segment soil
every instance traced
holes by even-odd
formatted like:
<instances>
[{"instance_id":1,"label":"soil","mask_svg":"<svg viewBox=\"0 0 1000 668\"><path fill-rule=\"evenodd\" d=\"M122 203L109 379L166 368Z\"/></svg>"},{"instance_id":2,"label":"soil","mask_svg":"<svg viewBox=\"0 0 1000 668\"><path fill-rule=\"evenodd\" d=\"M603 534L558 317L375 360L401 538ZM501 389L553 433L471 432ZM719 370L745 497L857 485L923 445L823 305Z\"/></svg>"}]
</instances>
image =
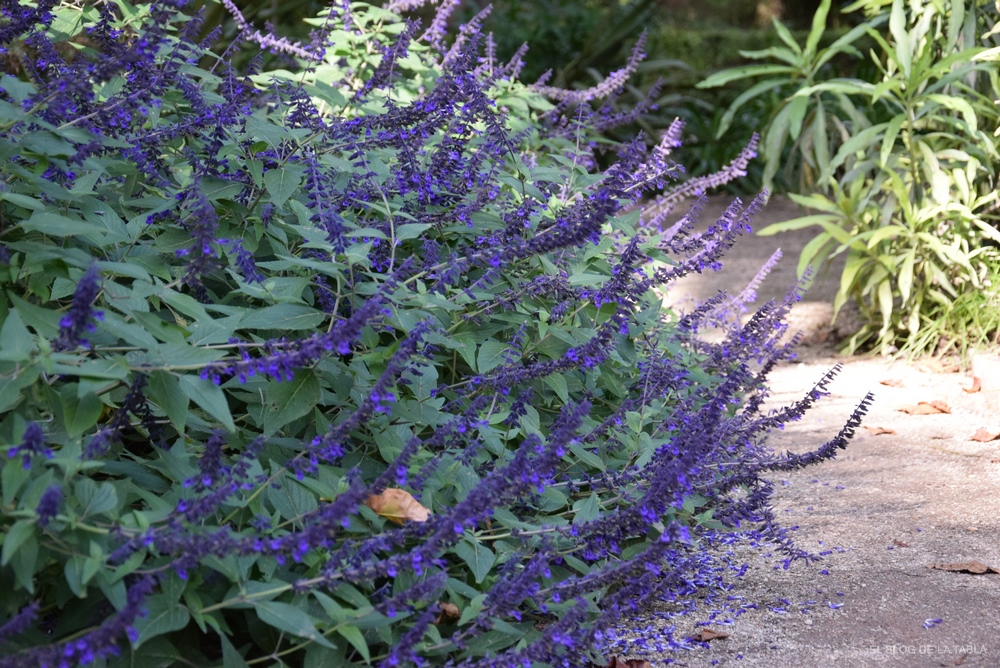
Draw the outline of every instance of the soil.
<instances>
[{"instance_id":1,"label":"soil","mask_svg":"<svg viewBox=\"0 0 1000 668\"><path fill-rule=\"evenodd\" d=\"M970 370L960 370L929 360L910 362L877 357L841 357L834 346L845 331L829 323L840 272L836 265L818 279L790 317L795 326L808 330L797 361L783 364L771 374L772 407L799 400L833 365L843 365L830 393L800 421L769 437L774 450L810 451L834 436L867 392L874 393L874 403L852 443L834 460L774 479L778 512L800 547L814 553L829 552L818 563L793 562L786 571L774 550L746 550L738 555L749 567L726 594L747 610L737 615L721 615L706 627L689 615L679 619L675 635L685 637L706 628L728 634L703 646L653 662L687 666L802 667L899 666L909 668L948 666L1000 667L1000 572L971 573L961 568L1000 567L1000 440L971 440L979 429L979 438L1000 437L1000 357L994 350L976 357ZM720 272L689 276L672 286L664 301L676 305L743 288L777 246L784 250L784 259L761 287L759 303L784 294L793 283L800 249L815 235L812 229L769 237L745 236L729 253ZM755 229L803 214L792 202L775 197L755 220ZM932 401L949 412L913 415L898 409ZM711 223L732 198L713 198L702 219ZM867 428L888 430L877 436Z\"/></svg>"}]
</instances>

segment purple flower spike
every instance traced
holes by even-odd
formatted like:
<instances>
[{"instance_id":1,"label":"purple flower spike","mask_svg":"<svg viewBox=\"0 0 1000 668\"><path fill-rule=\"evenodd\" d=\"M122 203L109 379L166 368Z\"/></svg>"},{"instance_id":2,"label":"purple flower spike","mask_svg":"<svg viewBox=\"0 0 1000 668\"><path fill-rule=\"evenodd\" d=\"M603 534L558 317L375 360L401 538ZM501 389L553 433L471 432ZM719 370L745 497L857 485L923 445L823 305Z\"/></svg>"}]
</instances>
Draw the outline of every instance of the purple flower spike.
<instances>
[{"instance_id":1,"label":"purple flower spike","mask_svg":"<svg viewBox=\"0 0 1000 668\"><path fill-rule=\"evenodd\" d=\"M22 456L24 469L30 469L32 457L36 455L42 455L47 458L51 459L53 455L52 451L45 444L44 433L38 423L30 422L24 432L21 443L8 451L8 456L11 458Z\"/></svg>"},{"instance_id":2,"label":"purple flower spike","mask_svg":"<svg viewBox=\"0 0 1000 668\"><path fill-rule=\"evenodd\" d=\"M86 346L88 341L82 337L84 332L94 332L97 322L103 319L103 311L93 310L93 303L101 290L101 277L96 268L96 264L92 264L79 280L70 308L60 321L60 328L58 337L53 343L53 348L58 351L72 350L81 345Z\"/></svg>"},{"instance_id":3,"label":"purple flower spike","mask_svg":"<svg viewBox=\"0 0 1000 668\"><path fill-rule=\"evenodd\" d=\"M40 608L38 602L32 602L23 608L8 621L0 626L0 641L14 637L26 631L33 626Z\"/></svg>"},{"instance_id":4,"label":"purple flower spike","mask_svg":"<svg viewBox=\"0 0 1000 668\"><path fill-rule=\"evenodd\" d=\"M44 527L57 515L60 509L62 498L62 488L58 485L51 485L46 489L41 498L36 509L39 526Z\"/></svg>"}]
</instances>

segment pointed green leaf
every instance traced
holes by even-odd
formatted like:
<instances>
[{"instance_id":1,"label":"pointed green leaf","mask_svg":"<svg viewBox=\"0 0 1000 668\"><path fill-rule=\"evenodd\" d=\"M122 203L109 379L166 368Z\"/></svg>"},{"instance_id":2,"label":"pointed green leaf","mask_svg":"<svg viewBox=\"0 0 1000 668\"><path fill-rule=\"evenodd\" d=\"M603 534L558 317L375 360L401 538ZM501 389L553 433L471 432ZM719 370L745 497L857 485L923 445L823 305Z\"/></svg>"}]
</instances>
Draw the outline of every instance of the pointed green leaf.
<instances>
[{"instance_id":1,"label":"pointed green leaf","mask_svg":"<svg viewBox=\"0 0 1000 668\"><path fill-rule=\"evenodd\" d=\"M286 202L299 186L301 179L305 172L305 166L293 163L286 163L277 168L267 171L263 176L264 185L271 198L271 202L274 206L279 207Z\"/></svg>"},{"instance_id":2,"label":"pointed green leaf","mask_svg":"<svg viewBox=\"0 0 1000 668\"><path fill-rule=\"evenodd\" d=\"M362 656L368 664L371 660L370 652L367 644L361 631L355 626L347 624L339 624L336 628L337 632L349 642Z\"/></svg>"},{"instance_id":3,"label":"pointed green leaf","mask_svg":"<svg viewBox=\"0 0 1000 668\"><path fill-rule=\"evenodd\" d=\"M81 398L76 398L75 389L72 393L62 392L65 427L69 436L76 439L96 424L104 408L103 404L94 392L89 392Z\"/></svg>"},{"instance_id":4,"label":"pointed green leaf","mask_svg":"<svg viewBox=\"0 0 1000 668\"><path fill-rule=\"evenodd\" d=\"M284 519L300 521L304 515L314 511L318 508L318 501L314 495L297 482L288 478L284 478L279 489L269 485L267 492L268 498L271 503Z\"/></svg>"},{"instance_id":5,"label":"pointed green leaf","mask_svg":"<svg viewBox=\"0 0 1000 668\"><path fill-rule=\"evenodd\" d=\"M183 392L177 379L172 375L163 371L154 371L149 375L147 383L147 390L149 398L161 409L178 433L183 433L185 429L187 420L189 399Z\"/></svg>"},{"instance_id":6,"label":"pointed green leaf","mask_svg":"<svg viewBox=\"0 0 1000 668\"><path fill-rule=\"evenodd\" d=\"M254 606L258 616L262 621L276 629L289 633L296 636L308 639L330 648L336 647L317 631L314 620L300 608L284 603L273 601L255 601Z\"/></svg>"},{"instance_id":7,"label":"pointed green leaf","mask_svg":"<svg viewBox=\"0 0 1000 668\"><path fill-rule=\"evenodd\" d=\"M0 553L0 566L6 566L22 544L34 535L35 527L35 521L26 519L16 521L6 532L4 536L2 550Z\"/></svg>"},{"instance_id":8,"label":"pointed green leaf","mask_svg":"<svg viewBox=\"0 0 1000 668\"><path fill-rule=\"evenodd\" d=\"M481 584L490 572L496 560L496 556L492 550L473 539L466 537L455 546L455 552L469 567L477 584Z\"/></svg>"},{"instance_id":9,"label":"pointed green leaf","mask_svg":"<svg viewBox=\"0 0 1000 668\"><path fill-rule=\"evenodd\" d=\"M287 424L311 412L321 398L321 388L314 371L307 369L299 369L291 381L283 382L270 382L267 387L264 411L262 417L264 434L269 436Z\"/></svg>"},{"instance_id":10,"label":"pointed green leaf","mask_svg":"<svg viewBox=\"0 0 1000 668\"><path fill-rule=\"evenodd\" d=\"M253 311L244 317L240 325L241 329L284 330L301 330L312 329L318 326L327 316L321 311L304 305L283 303Z\"/></svg>"},{"instance_id":11,"label":"pointed green leaf","mask_svg":"<svg viewBox=\"0 0 1000 668\"><path fill-rule=\"evenodd\" d=\"M34 338L25 325L18 311L14 309L9 311L0 328L0 359L7 361L25 361L29 359L32 351L36 349Z\"/></svg>"},{"instance_id":12,"label":"pointed green leaf","mask_svg":"<svg viewBox=\"0 0 1000 668\"><path fill-rule=\"evenodd\" d=\"M903 0L893 0L889 21L890 33L896 43L895 54L896 63L903 75L904 80L909 80L912 66L912 50L909 35L906 30L906 20L904 4Z\"/></svg>"},{"instance_id":13,"label":"pointed green leaf","mask_svg":"<svg viewBox=\"0 0 1000 668\"><path fill-rule=\"evenodd\" d=\"M138 647L154 637L182 629L187 626L190 619L190 613L186 607L176 602L168 600L167 596L163 594L157 594L148 598L145 604L146 614L138 618L134 625L139 637L134 646Z\"/></svg>"},{"instance_id":14,"label":"pointed green leaf","mask_svg":"<svg viewBox=\"0 0 1000 668\"><path fill-rule=\"evenodd\" d=\"M180 376L179 383L182 391L199 406L220 422L226 430L232 433L236 430L225 395L219 387L214 385L211 381L188 375Z\"/></svg>"},{"instance_id":15,"label":"pointed green leaf","mask_svg":"<svg viewBox=\"0 0 1000 668\"><path fill-rule=\"evenodd\" d=\"M221 633L219 636L222 646L223 654L223 668L249 668L249 664L245 660L243 656L234 647L225 633Z\"/></svg>"},{"instance_id":16,"label":"pointed green leaf","mask_svg":"<svg viewBox=\"0 0 1000 668\"><path fill-rule=\"evenodd\" d=\"M480 346L477 365L480 374L485 374L503 363L504 354L509 350L510 345L491 340L487 340Z\"/></svg>"},{"instance_id":17,"label":"pointed green leaf","mask_svg":"<svg viewBox=\"0 0 1000 668\"><path fill-rule=\"evenodd\" d=\"M819 43L826 28L826 23L831 4L831 0L823 0L817 9L812 20L811 29L806 42L804 52L804 58L808 61L812 61Z\"/></svg>"},{"instance_id":18,"label":"pointed green leaf","mask_svg":"<svg viewBox=\"0 0 1000 668\"><path fill-rule=\"evenodd\" d=\"M105 227L77 218L66 216L47 210L34 212L28 219L20 223L21 227L27 231L33 231L54 237L84 236L96 242L101 242L106 231Z\"/></svg>"},{"instance_id":19,"label":"pointed green leaf","mask_svg":"<svg viewBox=\"0 0 1000 668\"><path fill-rule=\"evenodd\" d=\"M76 498L80 505L82 518L109 512L116 508L118 504L117 493L113 484L109 482L103 482L99 485L90 478L83 478L76 483L74 490Z\"/></svg>"}]
</instances>

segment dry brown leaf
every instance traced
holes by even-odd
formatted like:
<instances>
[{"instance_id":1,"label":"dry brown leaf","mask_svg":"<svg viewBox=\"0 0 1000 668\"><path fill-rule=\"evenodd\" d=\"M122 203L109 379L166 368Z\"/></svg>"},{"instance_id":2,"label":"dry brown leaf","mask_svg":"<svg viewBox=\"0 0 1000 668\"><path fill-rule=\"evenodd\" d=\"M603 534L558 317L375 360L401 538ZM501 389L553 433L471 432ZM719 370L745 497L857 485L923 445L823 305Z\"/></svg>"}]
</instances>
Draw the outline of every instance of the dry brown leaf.
<instances>
[{"instance_id":1,"label":"dry brown leaf","mask_svg":"<svg viewBox=\"0 0 1000 668\"><path fill-rule=\"evenodd\" d=\"M943 413L951 413L950 408L945 401L936 400L929 402L922 401L914 405L904 405L896 410L912 415L927 415Z\"/></svg>"},{"instance_id":2,"label":"dry brown leaf","mask_svg":"<svg viewBox=\"0 0 1000 668\"><path fill-rule=\"evenodd\" d=\"M975 393L981 391L981 381L979 377L973 377L973 385L969 388L962 388L964 393Z\"/></svg>"},{"instance_id":3,"label":"dry brown leaf","mask_svg":"<svg viewBox=\"0 0 1000 668\"><path fill-rule=\"evenodd\" d=\"M439 604L439 613L435 621L435 624L440 624L447 619L454 619L460 617L460 612L458 607L452 603L441 601Z\"/></svg>"},{"instance_id":4,"label":"dry brown leaf","mask_svg":"<svg viewBox=\"0 0 1000 668\"><path fill-rule=\"evenodd\" d=\"M931 564L928 568L953 572L961 572L973 574L978 574L991 573L1000 574L1000 569L975 560L968 562L945 563Z\"/></svg>"},{"instance_id":5,"label":"dry brown leaf","mask_svg":"<svg viewBox=\"0 0 1000 668\"><path fill-rule=\"evenodd\" d=\"M608 664L603 667L598 666L598 664L590 664L595 668L651 668L651 665L649 661L638 659L620 659L616 656L612 656Z\"/></svg>"},{"instance_id":6,"label":"dry brown leaf","mask_svg":"<svg viewBox=\"0 0 1000 668\"><path fill-rule=\"evenodd\" d=\"M718 639L724 639L729 637L728 633L717 631L707 628L703 628L697 633L689 637L689 640L697 642L707 642Z\"/></svg>"},{"instance_id":7,"label":"dry brown leaf","mask_svg":"<svg viewBox=\"0 0 1000 668\"><path fill-rule=\"evenodd\" d=\"M430 511L419 503L410 493L404 490L390 487L380 494L369 496L364 503L377 514L398 524L402 524L406 521L425 522L429 519Z\"/></svg>"},{"instance_id":8,"label":"dry brown leaf","mask_svg":"<svg viewBox=\"0 0 1000 668\"><path fill-rule=\"evenodd\" d=\"M970 438L971 441L988 442L995 440L1000 439L1000 432L992 432L980 427Z\"/></svg>"},{"instance_id":9,"label":"dry brown leaf","mask_svg":"<svg viewBox=\"0 0 1000 668\"><path fill-rule=\"evenodd\" d=\"M919 371L930 373L956 373L960 370L960 366L957 364L946 364L939 360L931 358L922 363L917 367Z\"/></svg>"},{"instance_id":10,"label":"dry brown leaf","mask_svg":"<svg viewBox=\"0 0 1000 668\"><path fill-rule=\"evenodd\" d=\"M892 378L879 381L881 385L900 388L904 386L903 380Z\"/></svg>"},{"instance_id":11,"label":"dry brown leaf","mask_svg":"<svg viewBox=\"0 0 1000 668\"><path fill-rule=\"evenodd\" d=\"M863 426L871 435L876 436L884 434L894 434L897 432L895 430L881 427L877 427Z\"/></svg>"},{"instance_id":12,"label":"dry brown leaf","mask_svg":"<svg viewBox=\"0 0 1000 668\"><path fill-rule=\"evenodd\" d=\"M905 542L901 541L895 538L892 542L894 546L904 548L909 547L909 544Z\"/></svg>"}]
</instances>

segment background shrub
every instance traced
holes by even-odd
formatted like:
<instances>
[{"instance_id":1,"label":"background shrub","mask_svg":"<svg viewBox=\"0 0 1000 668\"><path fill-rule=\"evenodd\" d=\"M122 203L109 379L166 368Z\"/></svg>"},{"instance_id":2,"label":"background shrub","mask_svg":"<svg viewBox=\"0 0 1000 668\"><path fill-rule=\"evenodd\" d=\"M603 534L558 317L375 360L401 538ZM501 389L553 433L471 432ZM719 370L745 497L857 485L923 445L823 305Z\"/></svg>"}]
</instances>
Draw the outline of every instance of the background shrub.
<instances>
[{"instance_id":1,"label":"background shrub","mask_svg":"<svg viewBox=\"0 0 1000 668\"><path fill-rule=\"evenodd\" d=\"M478 18L446 40L447 4L425 28L377 6L340 4L308 21L317 31L308 45L257 32L237 16L242 38L214 57L199 15L185 14L182 1L133 6L123 1L82 8L42 1L4 7L0 161L0 443L8 456L0 474L0 588L3 592L0 666L143 665L578 665L625 646L614 632L622 616L653 596L683 604L722 576L710 548L746 537L775 541L792 559L803 556L772 520L766 474L830 458L854 431L867 400L831 442L812 453L775 455L761 435L796 418L821 394L829 375L799 404L760 415L766 372L789 351L780 341L785 304L770 304L742 327L733 323L742 303L720 299L681 319L665 313L653 289L687 272L714 268L761 203L734 204L706 235L690 232L693 215L672 225L666 211L681 199L740 175L754 152L748 147L725 173L681 183L668 155L680 138L677 124L649 151L642 140L620 145L612 167L595 170L596 132L630 118L584 104L615 93L641 56L588 92L524 86L516 81L520 64L499 62ZM236 72L229 58L249 41L295 59L284 70ZM723 344L702 344L695 332L714 321L730 324ZM656 191L657 215L640 215L636 201Z\"/></svg>"},{"instance_id":2,"label":"background shrub","mask_svg":"<svg viewBox=\"0 0 1000 668\"><path fill-rule=\"evenodd\" d=\"M723 129L745 101L784 85L787 95L764 133L765 182L774 177L783 161L788 172L799 172L800 190L816 192L791 197L816 213L761 230L764 235L816 225L822 230L803 252L798 269L842 253L847 257L834 309L853 299L860 305L869 323L847 342L850 350L872 345L884 353L900 349L915 354L986 342L996 337L994 318L969 318L969 304L996 303L997 244L996 183L999 153L994 132L1000 125L994 100L998 93L996 69L980 40L996 23L995 6L975 1L907 5L902 2L856 2L844 11L864 10L869 18L825 49L818 49L831 2L825 1L804 47L777 23L787 47L746 55L780 62L721 71L701 84L708 87L747 77L765 77L739 97L728 110ZM877 46L869 52L879 72L870 80L836 76L826 65L837 53L862 57L857 41L866 35Z\"/></svg>"}]
</instances>

